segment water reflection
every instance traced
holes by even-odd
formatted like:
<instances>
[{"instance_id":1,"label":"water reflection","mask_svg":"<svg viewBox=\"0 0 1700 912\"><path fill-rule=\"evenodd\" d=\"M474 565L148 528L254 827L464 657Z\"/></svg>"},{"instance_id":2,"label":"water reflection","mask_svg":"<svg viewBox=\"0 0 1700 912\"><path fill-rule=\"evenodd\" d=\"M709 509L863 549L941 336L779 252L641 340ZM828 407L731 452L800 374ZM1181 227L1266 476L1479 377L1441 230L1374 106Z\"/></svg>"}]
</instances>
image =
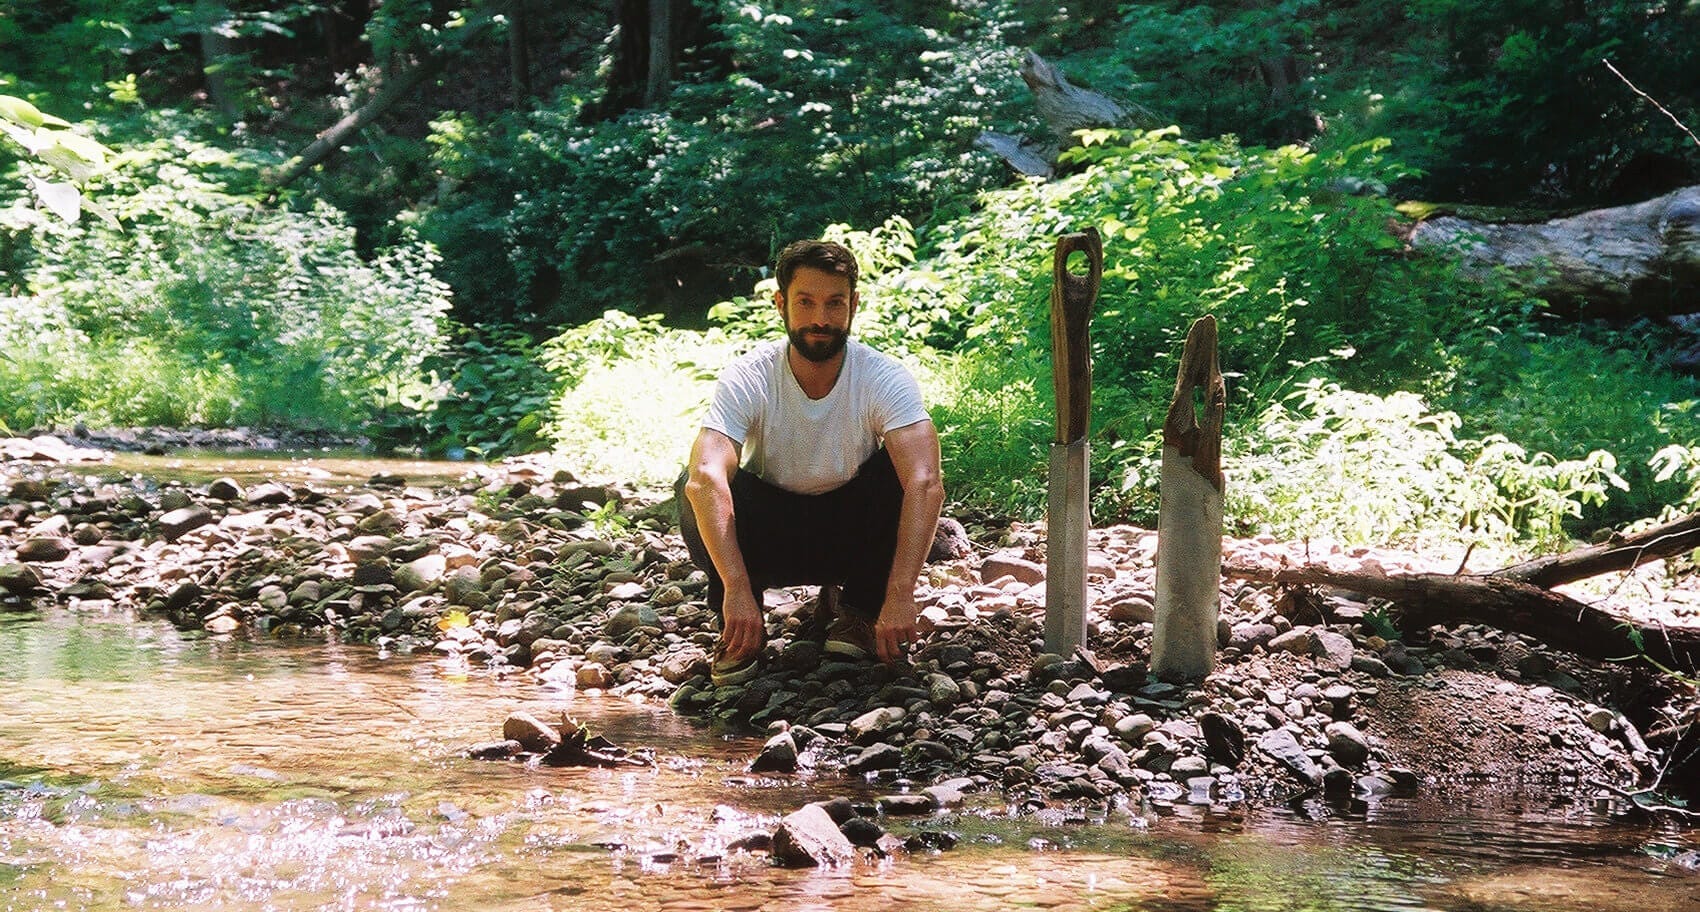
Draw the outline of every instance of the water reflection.
<instances>
[{"instance_id":1,"label":"water reflection","mask_svg":"<svg viewBox=\"0 0 1700 912\"><path fill-rule=\"evenodd\" d=\"M760 743L682 721L659 707L539 688L420 658L380 659L366 648L186 638L167 627L120 616L0 615L0 677L7 709L0 717L0 910L75 909L693 910L704 909L1074 909L1183 910L1700 909L1700 877L1670 873L1641 850L1650 840L1686 837L1609 823L1565 802L1430 793L1316 821L1299 812L1222 815L1200 809L1159 818L1124 810L1086 827L1042 815L1010 816L996 799L926 824L956 834L957 848L841 870L787 872L729 846L811 799L831 794L875 795L872 786L825 778L755 777L743 770ZM503 717L516 708L549 720L569 711L621 745L656 747L662 762L647 770L552 769L465 760L464 747L497 737ZM892 821L896 833L918 825Z\"/></svg>"}]
</instances>

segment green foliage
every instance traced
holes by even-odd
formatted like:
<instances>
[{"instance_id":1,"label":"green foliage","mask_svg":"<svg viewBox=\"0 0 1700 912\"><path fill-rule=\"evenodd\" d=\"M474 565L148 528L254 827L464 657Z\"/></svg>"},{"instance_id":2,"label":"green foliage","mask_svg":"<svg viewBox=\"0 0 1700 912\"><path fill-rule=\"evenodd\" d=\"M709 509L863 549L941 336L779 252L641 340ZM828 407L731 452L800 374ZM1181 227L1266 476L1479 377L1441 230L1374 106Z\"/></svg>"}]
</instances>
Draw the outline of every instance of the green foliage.
<instances>
[{"instance_id":1,"label":"green foliage","mask_svg":"<svg viewBox=\"0 0 1700 912\"><path fill-rule=\"evenodd\" d=\"M1407 258L1385 228L1395 216L1385 199L1345 191L1400 174L1373 143L1321 156L1292 147L1246 150L1229 139L1190 142L1171 129L1140 133L1088 132L1067 158L1082 170L1056 181L1034 182L982 196L983 210L933 229L923 267L968 306L967 349L954 369L964 391L1000 389L1014 376L1033 384L1025 415L954 453L965 474L979 480L1043 477L1043 451L1032 434L1008 434L1009 427L1048 427L1051 421L1049 306L1052 238L1086 226L1097 227L1105 240L1105 267L1092 333L1094 381L1094 477L1098 479L1096 515L1154 519L1157 434L1173 388L1175 363L1192 320L1212 312L1222 327L1220 360L1230 377L1231 414L1255 415L1313 376L1332 376L1372 390L1391 390L1449 366L1442 341L1500 312L1486 289L1460 281L1446 265ZM979 428L971 410L945 405L948 421ZM1012 489L992 497L999 502L1038 502Z\"/></svg>"},{"instance_id":2,"label":"green foliage","mask_svg":"<svg viewBox=\"0 0 1700 912\"><path fill-rule=\"evenodd\" d=\"M717 330L705 333L664 327L656 317L640 319L612 310L599 319L565 332L544 344L545 362L560 382L546 430L558 450L585 472L653 485L669 484L683 467L718 371L750 343Z\"/></svg>"},{"instance_id":3,"label":"green foliage","mask_svg":"<svg viewBox=\"0 0 1700 912\"><path fill-rule=\"evenodd\" d=\"M1466 428L1474 433L1499 433L1531 449L1575 460L1596 449L1616 453L1629 486L1628 494L1615 496L1607 509L1594 512L1593 521L1609 526L1658 513L1662 505L1681 501L1685 493L1670 474L1659 475L1651 463L1655 454L1700 444L1700 381L1674 374L1660 365L1660 336L1652 326L1630 330L1556 335L1552 326L1529 322L1468 336L1453 347L1463 372L1443 403L1464 418Z\"/></svg>"},{"instance_id":4,"label":"green foliage","mask_svg":"<svg viewBox=\"0 0 1700 912\"><path fill-rule=\"evenodd\" d=\"M1661 156L1694 175L1700 160L1685 138L1601 63L1613 59L1642 88L1690 124L1696 119L1694 74L1700 70L1700 13L1693 5L1634 0L1563 4L1529 0L1488 4L1459 0L1395 3L1294 0L1260 4L1147 0L1124 4L1112 47L1089 50L1077 59L1084 78L1131 87L1131 94L1199 135L1233 132L1251 143L1276 144L1302 139L1340 147L1371 137L1389 137L1414 169L1403 185L1431 197L1502 203L1628 202L1651 196L1660 179L1641 170Z\"/></svg>"},{"instance_id":5,"label":"green foliage","mask_svg":"<svg viewBox=\"0 0 1700 912\"><path fill-rule=\"evenodd\" d=\"M542 424L549 410L554 379L542 363L542 353L529 335L512 326L487 325L460 332L449 347L426 358L421 365L432 386L387 412L369 430L369 436L384 446L413 446L429 456L492 458L546 448Z\"/></svg>"},{"instance_id":6,"label":"green foliage","mask_svg":"<svg viewBox=\"0 0 1700 912\"><path fill-rule=\"evenodd\" d=\"M1655 471L1654 480L1661 483L1673 481L1686 486L1686 492L1678 499L1673 502L1673 508L1679 512L1700 512L1700 446L1690 445L1686 446L1674 444L1663 448L1654 454L1649 464Z\"/></svg>"},{"instance_id":7,"label":"green foliage","mask_svg":"<svg viewBox=\"0 0 1700 912\"><path fill-rule=\"evenodd\" d=\"M13 360L0 366L0 414L16 427L63 422L171 424L298 423L350 430L379 409L415 393L421 361L441 344L440 318L447 308L447 290L432 274L437 258L431 247L415 242L386 249L368 263L355 256L353 233L327 208L293 212L264 209L230 188L256 165L180 136L127 148L102 196L127 226L122 232L103 226L41 225L30 236L29 305L0 315L0 336Z\"/></svg>"},{"instance_id":8,"label":"green foliage","mask_svg":"<svg viewBox=\"0 0 1700 912\"><path fill-rule=\"evenodd\" d=\"M32 158L34 166L26 168L23 176L38 203L64 221L75 222L85 208L111 220L104 210L84 198L79 188L103 166L109 153L99 142L72 130L70 122L42 112L27 100L0 93L0 137ZM23 221L28 218L24 211L14 209L9 220Z\"/></svg>"},{"instance_id":9,"label":"green foliage","mask_svg":"<svg viewBox=\"0 0 1700 912\"><path fill-rule=\"evenodd\" d=\"M1255 519L1257 528L1295 539L1327 538L1352 543L1382 542L1428 546L1462 543L1507 546L1521 539L1544 545L1562 542L1564 520L1581 515L1583 505L1602 503L1608 489L1624 487L1611 454L1598 450L1579 460L1560 461L1544 453L1531 453L1500 436L1460 440L1458 415L1430 412L1421 398L1405 392L1383 397L1345 391L1321 381L1311 381L1288 402L1270 405L1227 457L1229 515Z\"/></svg>"},{"instance_id":10,"label":"green foliage","mask_svg":"<svg viewBox=\"0 0 1700 912\"><path fill-rule=\"evenodd\" d=\"M969 150L972 138L985 125L1006 122L1020 92L1012 50L1003 46L998 25L957 10L936 14L952 31L907 21L881 3L819 9L792 2L721 4L723 49L734 61L733 71L685 74L664 109L631 111L612 121L585 124L574 106L513 115L482 128L447 119L437 122L436 165L450 182L448 195L422 218L421 233L454 255L445 277L470 299L513 308L515 319L574 323L656 291L651 308L718 301L721 288L681 288L670 282L670 257L683 253L729 267L767 262L778 245L859 215L875 225L890 215L925 217L965 192L1001 180L1001 164Z\"/></svg>"}]
</instances>

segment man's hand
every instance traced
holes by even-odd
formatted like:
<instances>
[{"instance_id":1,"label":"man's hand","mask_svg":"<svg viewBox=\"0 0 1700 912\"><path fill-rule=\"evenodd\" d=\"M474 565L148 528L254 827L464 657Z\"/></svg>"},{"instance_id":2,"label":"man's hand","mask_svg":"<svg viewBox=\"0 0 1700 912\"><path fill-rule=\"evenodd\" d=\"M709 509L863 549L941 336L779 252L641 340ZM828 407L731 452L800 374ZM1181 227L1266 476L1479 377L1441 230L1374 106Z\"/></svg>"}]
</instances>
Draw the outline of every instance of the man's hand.
<instances>
[{"instance_id":1,"label":"man's hand","mask_svg":"<svg viewBox=\"0 0 1700 912\"><path fill-rule=\"evenodd\" d=\"M728 660L735 663L757 655L762 647L764 639L764 625L759 604L755 603L753 594L746 585L728 588L723 601L720 641L722 653Z\"/></svg>"},{"instance_id":2,"label":"man's hand","mask_svg":"<svg viewBox=\"0 0 1700 912\"><path fill-rule=\"evenodd\" d=\"M888 595L874 626L876 652L880 660L886 663L893 663L902 657L904 648L916 641L916 620L918 609L912 594Z\"/></svg>"}]
</instances>

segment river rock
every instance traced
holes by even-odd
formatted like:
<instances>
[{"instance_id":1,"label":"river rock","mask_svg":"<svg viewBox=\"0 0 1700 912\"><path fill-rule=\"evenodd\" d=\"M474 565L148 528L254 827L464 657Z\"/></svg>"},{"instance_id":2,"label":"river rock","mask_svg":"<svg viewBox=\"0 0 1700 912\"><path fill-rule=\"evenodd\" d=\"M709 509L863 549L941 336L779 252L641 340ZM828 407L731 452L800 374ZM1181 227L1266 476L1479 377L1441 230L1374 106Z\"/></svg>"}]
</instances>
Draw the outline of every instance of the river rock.
<instances>
[{"instance_id":1,"label":"river rock","mask_svg":"<svg viewBox=\"0 0 1700 912\"><path fill-rule=\"evenodd\" d=\"M588 662L578 668L576 674L576 682L579 689L606 689L613 686L614 682L613 675L607 667L598 662Z\"/></svg>"},{"instance_id":2,"label":"river rock","mask_svg":"<svg viewBox=\"0 0 1700 912\"><path fill-rule=\"evenodd\" d=\"M293 497L291 490L283 485L273 482L265 482L248 491L246 498L247 502L254 505L277 505L290 502Z\"/></svg>"},{"instance_id":3,"label":"river rock","mask_svg":"<svg viewBox=\"0 0 1700 912\"><path fill-rule=\"evenodd\" d=\"M446 558L440 554L427 554L402 564L395 572L395 584L402 593L427 592L433 591L444 577L446 570Z\"/></svg>"},{"instance_id":4,"label":"river rock","mask_svg":"<svg viewBox=\"0 0 1700 912\"><path fill-rule=\"evenodd\" d=\"M943 562L967 558L973 554L972 544L964 527L959 521L948 517L940 517L936 525L935 535L927 559L929 563Z\"/></svg>"},{"instance_id":5,"label":"river rock","mask_svg":"<svg viewBox=\"0 0 1700 912\"><path fill-rule=\"evenodd\" d=\"M903 721L906 712L902 707L888 706L867 711L850 722L847 729L847 736L855 743L864 744L877 739L884 733Z\"/></svg>"},{"instance_id":6,"label":"river rock","mask_svg":"<svg viewBox=\"0 0 1700 912\"><path fill-rule=\"evenodd\" d=\"M158 520L161 536L168 541L175 541L189 532L215 521L215 516L209 508L199 504L193 504L165 512Z\"/></svg>"},{"instance_id":7,"label":"river rock","mask_svg":"<svg viewBox=\"0 0 1700 912\"><path fill-rule=\"evenodd\" d=\"M1208 758L1212 761L1231 768L1238 767L1244 758L1245 746L1245 736L1238 723L1229 717L1218 712L1205 712L1196 717L1205 742Z\"/></svg>"},{"instance_id":8,"label":"river rock","mask_svg":"<svg viewBox=\"0 0 1700 912\"><path fill-rule=\"evenodd\" d=\"M1129 624L1148 623L1154 621L1154 604L1149 596L1137 592L1124 592L1113 599L1105 608L1108 619L1120 623Z\"/></svg>"},{"instance_id":9,"label":"river rock","mask_svg":"<svg viewBox=\"0 0 1700 912\"><path fill-rule=\"evenodd\" d=\"M750 765L750 772L795 772L798 767L798 747L792 734L787 730L778 733L769 738L758 755Z\"/></svg>"},{"instance_id":10,"label":"river rock","mask_svg":"<svg viewBox=\"0 0 1700 912\"><path fill-rule=\"evenodd\" d=\"M839 829L825 809L812 803L784 817L772 838L772 854L778 864L789 867L837 866L852 861L855 856L855 847Z\"/></svg>"},{"instance_id":11,"label":"river rock","mask_svg":"<svg viewBox=\"0 0 1700 912\"><path fill-rule=\"evenodd\" d=\"M1338 672L1349 670L1356 651L1354 645L1349 637L1331 630L1317 629L1314 633L1317 641L1312 654L1317 660L1317 665L1322 669Z\"/></svg>"},{"instance_id":12,"label":"river rock","mask_svg":"<svg viewBox=\"0 0 1700 912\"><path fill-rule=\"evenodd\" d=\"M16 556L17 560L27 563L50 563L62 561L72 553L72 543L67 539L56 537L33 537L26 540L17 547Z\"/></svg>"},{"instance_id":13,"label":"river rock","mask_svg":"<svg viewBox=\"0 0 1700 912\"><path fill-rule=\"evenodd\" d=\"M215 480L209 484L207 492L208 496L214 499L227 502L242 499L244 494L241 484L232 478L224 477Z\"/></svg>"},{"instance_id":14,"label":"river rock","mask_svg":"<svg viewBox=\"0 0 1700 912\"><path fill-rule=\"evenodd\" d=\"M194 505L194 499L187 491L179 487L170 487L161 492L159 509L167 513L184 509Z\"/></svg>"},{"instance_id":15,"label":"river rock","mask_svg":"<svg viewBox=\"0 0 1700 912\"><path fill-rule=\"evenodd\" d=\"M700 674L708 674L710 662L707 652L699 646L690 646L668 654L662 659L659 669L661 676L669 683L678 685Z\"/></svg>"},{"instance_id":16,"label":"river rock","mask_svg":"<svg viewBox=\"0 0 1700 912\"><path fill-rule=\"evenodd\" d=\"M1360 766L1368 759L1371 747L1367 739L1351 722L1335 721L1325 727L1329 754L1344 767L1353 768Z\"/></svg>"},{"instance_id":17,"label":"river rock","mask_svg":"<svg viewBox=\"0 0 1700 912\"><path fill-rule=\"evenodd\" d=\"M561 743L561 733L554 727L546 724L524 711L512 712L503 722L503 739L518 742L526 751L536 753L546 753Z\"/></svg>"},{"instance_id":18,"label":"river rock","mask_svg":"<svg viewBox=\"0 0 1700 912\"><path fill-rule=\"evenodd\" d=\"M886 837L886 832L875 820L860 816L855 816L839 824L839 829L853 845L865 848L876 848L882 838Z\"/></svg>"},{"instance_id":19,"label":"river rock","mask_svg":"<svg viewBox=\"0 0 1700 912\"><path fill-rule=\"evenodd\" d=\"M450 604L473 607L480 607L483 605L474 605L484 593L481 575L475 566L462 566L450 572L443 581L443 595Z\"/></svg>"},{"instance_id":20,"label":"river rock","mask_svg":"<svg viewBox=\"0 0 1700 912\"><path fill-rule=\"evenodd\" d=\"M33 568L18 563L0 563L0 590L14 594L26 594L39 588L41 584L40 577Z\"/></svg>"},{"instance_id":21,"label":"river rock","mask_svg":"<svg viewBox=\"0 0 1700 912\"><path fill-rule=\"evenodd\" d=\"M357 564L349 579L355 587L386 585L392 583L394 579L394 572L390 562L387 557L379 557L363 561Z\"/></svg>"},{"instance_id":22,"label":"river rock","mask_svg":"<svg viewBox=\"0 0 1700 912\"><path fill-rule=\"evenodd\" d=\"M954 705L962 698L961 687L956 680L949 675L941 673L933 673L928 676L927 682L928 701L939 707L948 707Z\"/></svg>"},{"instance_id":23,"label":"river rock","mask_svg":"<svg viewBox=\"0 0 1700 912\"><path fill-rule=\"evenodd\" d=\"M364 517L357 523L356 528L362 533L390 535L399 531L402 526L401 520L391 511L387 509L381 509L376 512Z\"/></svg>"},{"instance_id":24,"label":"river rock","mask_svg":"<svg viewBox=\"0 0 1700 912\"><path fill-rule=\"evenodd\" d=\"M256 597L259 606L266 611L272 613L279 613L288 607L289 600L288 595L282 587L274 584L269 584L261 588Z\"/></svg>"},{"instance_id":25,"label":"river rock","mask_svg":"<svg viewBox=\"0 0 1700 912\"><path fill-rule=\"evenodd\" d=\"M1313 786L1321 783L1322 772L1299 742L1291 730L1284 728L1276 728L1265 734L1257 743L1258 748L1280 763L1304 782Z\"/></svg>"},{"instance_id":26,"label":"river rock","mask_svg":"<svg viewBox=\"0 0 1700 912\"><path fill-rule=\"evenodd\" d=\"M879 742L865 748L846 764L846 769L852 774L857 775L882 769L892 769L900 766L902 759L901 750L895 746L884 742Z\"/></svg>"},{"instance_id":27,"label":"river rock","mask_svg":"<svg viewBox=\"0 0 1700 912\"><path fill-rule=\"evenodd\" d=\"M1231 629L1228 646L1246 653L1259 646L1266 646L1280 634L1274 624L1245 622L1234 625Z\"/></svg>"},{"instance_id":28,"label":"river rock","mask_svg":"<svg viewBox=\"0 0 1700 912\"><path fill-rule=\"evenodd\" d=\"M604 626L604 635L611 641L622 641L633 631L641 627L660 627L661 621L658 613L649 605L627 604L619 608L609 617Z\"/></svg>"},{"instance_id":29,"label":"river rock","mask_svg":"<svg viewBox=\"0 0 1700 912\"><path fill-rule=\"evenodd\" d=\"M884 795L876 799L876 806L880 812L888 816L918 816L930 814L937 809L937 804L933 796L923 793Z\"/></svg>"},{"instance_id":30,"label":"river rock","mask_svg":"<svg viewBox=\"0 0 1700 912\"><path fill-rule=\"evenodd\" d=\"M1011 552L1000 552L990 556L982 563L980 574L982 581L989 583L1008 575L1027 586L1037 585L1045 580L1045 569L1043 565Z\"/></svg>"},{"instance_id":31,"label":"river rock","mask_svg":"<svg viewBox=\"0 0 1700 912\"><path fill-rule=\"evenodd\" d=\"M366 561L388 556L392 545L390 537L378 535L358 535L349 540L345 545L349 560L357 564Z\"/></svg>"}]
</instances>

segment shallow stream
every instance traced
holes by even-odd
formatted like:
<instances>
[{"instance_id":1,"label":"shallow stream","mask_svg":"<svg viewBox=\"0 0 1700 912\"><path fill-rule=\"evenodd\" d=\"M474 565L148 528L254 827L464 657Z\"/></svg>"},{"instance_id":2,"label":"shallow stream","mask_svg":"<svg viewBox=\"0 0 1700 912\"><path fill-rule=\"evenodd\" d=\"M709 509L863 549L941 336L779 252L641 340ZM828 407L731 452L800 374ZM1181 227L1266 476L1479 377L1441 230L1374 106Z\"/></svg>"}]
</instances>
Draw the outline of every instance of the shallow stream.
<instances>
[{"instance_id":1,"label":"shallow stream","mask_svg":"<svg viewBox=\"0 0 1700 912\"><path fill-rule=\"evenodd\" d=\"M837 870L784 870L732 843L774 829L780 816L814 800L840 795L867 800L900 787L826 775L760 776L745 771L762 739L691 723L658 704L549 688L433 656L382 655L370 647L188 636L157 620L59 610L0 614L0 910L710 910L1038 909L1215 910L1700 910L1700 874L1664 859L1696 848L1694 835L1613 820L1569 795L1430 790L1350 808L1121 810L1080 822L1061 810L1018 814L991 794L934 819L885 821L893 834L948 834L956 845ZM199 484L216 477L334 485L392 473L422 486L461 478L472 464L382 461L345 454L125 454L76 470L91 475L142 475ZM504 717L520 709L550 721L568 713L625 748L653 748L658 763L645 769L561 769L465 759L467 746L499 738Z\"/></svg>"},{"instance_id":2,"label":"shallow stream","mask_svg":"<svg viewBox=\"0 0 1700 912\"><path fill-rule=\"evenodd\" d=\"M815 799L840 794L868 798L890 788L830 776L762 777L744 771L761 739L697 726L658 706L502 680L432 656L381 656L368 647L191 638L152 620L54 612L0 615L0 910L271 909L283 910L1000 909L1261 910L1700 909L1700 875L1661 861L1660 853L1692 849L1681 834L1606 819L1571 802L1434 793L1343 811L1116 813L1081 825L1043 813L1015 815L992 799L931 821L887 821L893 833L949 832L957 846L839 870L784 870L726 846L743 835L772 830L780 815ZM567 712L625 747L654 747L659 762L652 770L559 769L463 759L466 746L499 737L502 719L516 708L550 719Z\"/></svg>"}]
</instances>

